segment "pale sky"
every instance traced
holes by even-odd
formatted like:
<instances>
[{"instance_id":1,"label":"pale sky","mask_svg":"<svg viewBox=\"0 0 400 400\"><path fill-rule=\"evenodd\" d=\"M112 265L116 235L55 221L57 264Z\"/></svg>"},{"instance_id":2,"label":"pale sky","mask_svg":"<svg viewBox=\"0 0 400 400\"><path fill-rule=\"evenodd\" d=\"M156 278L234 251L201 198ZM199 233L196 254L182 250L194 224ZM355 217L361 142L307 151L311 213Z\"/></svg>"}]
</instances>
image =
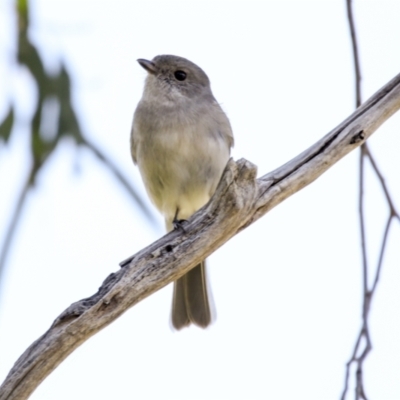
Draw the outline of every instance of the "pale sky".
<instances>
[{"instance_id":1,"label":"pale sky","mask_svg":"<svg viewBox=\"0 0 400 400\"><path fill-rule=\"evenodd\" d=\"M174 333L169 324L172 284L137 305L74 352L33 392L32 400L109 399L194 399L293 399L322 400L339 399L343 386L345 364L350 356L361 321L361 268L357 209L358 173L358 152L353 152L306 189L290 198L214 253L209 260L209 273L217 315L215 323L205 331L195 327ZM137 57L150 59L159 54L174 54L190 59L204 69L211 80L213 92L230 119L235 137L234 159L244 157L257 165L261 176L296 156L345 119L354 110L354 83L352 57L344 0L286 1L244 1L32 0L32 38L44 54L48 68L56 68L61 58L68 64L73 78L73 98L84 133L110 155L147 200L140 176L129 155L129 135L133 112L141 96L146 73L136 62ZM45 167L29 197L9 257L3 284L0 308L0 382L24 350L49 328L54 319L73 302L92 295L111 272L118 270L118 263L163 235L163 221L152 206L159 225L151 226L122 188L88 150L79 150L67 141ZM394 225L370 319L373 349L365 365L366 390L370 399L389 400L400 398L400 310L399 225ZM354 0L363 79L362 90L364 101L400 71L400 2L396 0ZM0 114L11 96L19 105L19 115L26 118L31 115L35 90L26 71L17 67L12 57L14 47L12 0L0 1L0 77ZM28 164L27 130L22 126L8 146L0 145L0 226L5 227ZM400 112L375 133L369 143L400 209L399 151ZM367 225L371 267L375 264L388 211L378 184L368 169L367 192ZM352 385L348 398L354 398Z\"/></svg>"}]
</instances>

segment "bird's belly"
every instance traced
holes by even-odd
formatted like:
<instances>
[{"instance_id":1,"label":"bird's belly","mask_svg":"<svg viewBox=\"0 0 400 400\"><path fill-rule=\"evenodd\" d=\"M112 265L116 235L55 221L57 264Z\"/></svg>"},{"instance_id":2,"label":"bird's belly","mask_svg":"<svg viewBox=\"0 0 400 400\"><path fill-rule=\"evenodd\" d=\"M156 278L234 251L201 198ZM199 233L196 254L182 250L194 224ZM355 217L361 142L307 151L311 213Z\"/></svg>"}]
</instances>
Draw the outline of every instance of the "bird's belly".
<instances>
[{"instance_id":1,"label":"bird's belly","mask_svg":"<svg viewBox=\"0 0 400 400\"><path fill-rule=\"evenodd\" d=\"M204 135L193 139L192 135L170 134L153 140L150 146L142 146L139 150L138 164L147 190L151 199L156 206L164 215L167 221L171 222L175 216L179 219L187 219L196 211L208 202L215 190L229 157L229 150L223 141L214 137L210 138Z\"/></svg>"}]
</instances>

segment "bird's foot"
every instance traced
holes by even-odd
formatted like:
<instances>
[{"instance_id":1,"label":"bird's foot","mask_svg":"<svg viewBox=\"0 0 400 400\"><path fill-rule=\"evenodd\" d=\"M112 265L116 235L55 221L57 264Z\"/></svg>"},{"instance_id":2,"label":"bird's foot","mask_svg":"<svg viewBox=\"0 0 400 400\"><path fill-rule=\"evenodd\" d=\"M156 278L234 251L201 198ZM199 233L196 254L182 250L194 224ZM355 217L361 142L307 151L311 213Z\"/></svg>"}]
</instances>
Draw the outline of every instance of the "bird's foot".
<instances>
[{"instance_id":1,"label":"bird's foot","mask_svg":"<svg viewBox=\"0 0 400 400\"><path fill-rule=\"evenodd\" d=\"M185 232L184 226L182 225L188 221L184 219L177 219L175 218L172 223L175 230L180 230L184 232Z\"/></svg>"}]
</instances>

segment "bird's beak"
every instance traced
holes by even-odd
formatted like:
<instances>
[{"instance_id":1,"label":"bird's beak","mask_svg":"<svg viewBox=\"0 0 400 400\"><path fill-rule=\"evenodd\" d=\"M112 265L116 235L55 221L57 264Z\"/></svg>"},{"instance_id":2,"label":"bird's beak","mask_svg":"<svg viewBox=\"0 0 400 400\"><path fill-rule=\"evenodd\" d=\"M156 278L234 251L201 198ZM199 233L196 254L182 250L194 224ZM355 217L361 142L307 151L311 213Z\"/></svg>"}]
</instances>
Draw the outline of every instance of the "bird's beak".
<instances>
[{"instance_id":1,"label":"bird's beak","mask_svg":"<svg viewBox=\"0 0 400 400\"><path fill-rule=\"evenodd\" d=\"M155 64L151 61L144 59L137 59L138 63L149 73L151 74L155 74L157 72L157 68Z\"/></svg>"}]
</instances>

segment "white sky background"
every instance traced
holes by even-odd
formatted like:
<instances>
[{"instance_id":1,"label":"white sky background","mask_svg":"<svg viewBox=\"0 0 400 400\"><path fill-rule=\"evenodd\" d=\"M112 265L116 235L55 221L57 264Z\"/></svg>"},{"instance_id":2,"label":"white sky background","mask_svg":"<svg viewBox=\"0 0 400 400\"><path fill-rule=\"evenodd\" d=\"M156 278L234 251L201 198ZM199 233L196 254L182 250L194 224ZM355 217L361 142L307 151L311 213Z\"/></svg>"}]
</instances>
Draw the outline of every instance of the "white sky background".
<instances>
[{"instance_id":1,"label":"white sky background","mask_svg":"<svg viewBox=\"0 0 400 400\"><path fill-rule=\"evenodd\" d=\"M82 345L51 374L32 396L32 400L107 399L338 399L343 386L344 366L350 355L360 325L361 303L361 268L357 212L358 152L352 153L307 188L286 201L213 254L209 260L209 274L217 311L217 320L206 332L195 327L176 333L170 329L171 284L128 311L121 318ZM135 60L166 53L184 56L201 66L211 79L213 92L231 120L236 141L233 158L245 157L257 165L261 176L284 163L318 140L354 110L354 83L352 57L344 0L306 1L102 1L32 0L32 37L44 52L49 68L56 68L61 56L67 63L73 76L74 100L84 133L108 153L145 196L139 173L130 160L129 137L132 114L140 98L146 73ZM47 164L30 195L9 258L2 288L0 311L0 382L22 352L50 326L55 317L73 302L93 294L109 273L117 270L119 262L163 235L162 219L157 227L150 226L124 191L90 153L66 142ZM400 316L399 228L396 223L390 238L381 279L372 310L371 330L374 349L365 366L366 390L371 399L400 399ZM400 1L355 1L355 15L360 47L364 101L400 71ZM11 0L0 2L0 112L5 112L6 96L13 96L24 105L19 108L21 115L32 112L33 90L26 72L16 67L11 55L14 48ZM28 164L26 130L22 128L7 147L0 146L0 226L4 227ZM368 142L400 208L399 151L400 114L395 115ZM376 180L367 179L368 230L371 260L374 266L388 210Z\"/></svg>"}]
</instances>

